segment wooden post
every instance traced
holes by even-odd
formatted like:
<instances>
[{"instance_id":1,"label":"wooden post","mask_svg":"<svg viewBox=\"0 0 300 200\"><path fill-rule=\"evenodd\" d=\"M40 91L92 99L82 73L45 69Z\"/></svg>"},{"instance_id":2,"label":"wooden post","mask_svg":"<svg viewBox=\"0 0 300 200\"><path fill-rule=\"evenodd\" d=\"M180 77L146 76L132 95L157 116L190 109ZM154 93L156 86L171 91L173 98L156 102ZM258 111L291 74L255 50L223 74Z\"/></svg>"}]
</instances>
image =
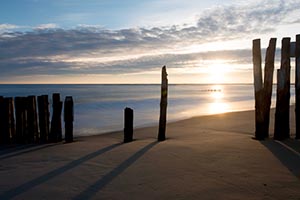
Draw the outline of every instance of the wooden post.
<instances>
[{"instance_id":1,"label":"wooden post","mask_svg":"<svg viewBox=\"0 0 300 200\"><path fill-rule=\"evenodd\" d=\"M65 141L68 143L73 141L73 130L74 112L74 105L73 101L72 96L68 96L65 98L64 107L64 112L65 130Z\"/></svg>"},{"instance_id":2,"label":"wooden post","mask_svg":"<svg viewBox=\"0 0 300 200\"><path fill-rule=\"evenodd\" d=\"M263 140L265 136L264 131L264 118L263 107L261 103L262 102L263 102L263 90L262 69L261 64L262 60L261 55L261 50L260 39L257 39L253 40L252 50L253 66L254 85L255 95L255 127L256 125L255 138L259 140Z\"/></svg>"},{"instance_id":3,"label":"wooden post","mask_svg":"<svg viewBox=\"0 0 300 200\"><path fill-rule=\"evenodd\" d=\"M60 102L60 94L58 93L54 93L52 97L52 106L53 110L51 124L51 130L49 138L51 142L57 142L62 140L62 126L61 122L62 104L63 104L61 100Z\"/></svg>"},{"instance_id":4,"label":"wooden post","mask_svg":"<svg viewBox=\"0 0 300 200\"><path fill-rule=\"evenodd\" d=\"M15 127L14 108L14 103L13 98L9 97L5 98L4 99L4 142L5 144L14 143L16 142L16 132Z\"/></svg>"},{"instance_id":5,"label":"wooden post","mask_svg":"<svg viewBox=\"0 0 300 200\"><path fill-rule=\"evenodd\" d=\"M283 38L282 42L281 55L281 66L279 70L277 72L277 96L275 116L275 120L274 139L279 140L281 140L286 139L290 137L289 121L290 99L290 45L290 38Z\"/></svg>"},{"instance_id":6,"label":"wooden post","mask_svg":"<svg viewBox=\"0 0 300 200\"><path fill-rule=\"evenodd\" d=\"M36 97L34 96L28 96L27 99L27 114L28 132L28 138L30 143L36 142L38 138L38 129L37 114L36 101Z\"/></svg>"},{"instance_id":7,"label":"wooden post","mask_svg":"<svg viewBox=\"0 0 300 200\"><path fill-rule=\"evenodd\" d=\"M272 93L273 83L274 63L275 58L276 42L276 38L271 38L269 42L269 45L266 52L265 64L264 83L264 87L263 89L264 93L262 102L263 106L264 119L263 122L264 122L263 129L263 134L264 138L268 138L269 136L269 128L270 116L270 112Z\"/></svg>"},{"instance_id":8,"label":"wooden post","mask_svg":"<svg viewBox=\"0 0 300 200\"><path fill-rule=\"evenodd\" d=\"M166 66L163 66L162 71L161 88L161 92L160 111L159 126L158 137L158 141L164 141L166 137L165 138L166 126L167 111L168 91L168 81L167 77Z\"/></svg>"},{"instance_id":9,"label":"wooden post","mask_svg":"<svg viewBox=\"0 0 300 200\"><path fill-rule=\"evenodd\" d=\"M39 139L41 143L45 143L48 142L49 130L49 108L48 95L41 95L43 96L38 96L38 103L39 119L40 137Z\"/></svg>"},{"instance_id":10,"label":"wooden post","mask_svg":"<svg viewBox=\"0 0 300 200\"><path fill-rule=\"evenodd\" d=\"M133 110L131 108L127 108L127 106L124 111L124 143L127 143L133 141Z\"/></svg>"},{"instance_id":11,"label":"wooden post","mask_svg":"<svg viewBox=\"0 0 300 200\"><path fill-rule=\"evenodd\" d=\"M4 110L4 100L3 96L0 96L0 144L5 144L4 140L5 141L4 137L5 139L4 124L4 117L5 119L4 113L5 115Z\"/></svg>"},{"instance_id":12,"label":"wooden post","mask_svg":"<svg viewBox=\"0 0 300 200\"><path fill-rule=\"evenodd\" d=\"M296 74L295 81L296 81L295 86L295 98L296 98L295 102L296 104L295 111L296 117L295 115L296 123L296 139L300 139L300 35L296 35L296 39L295 56L296 65L295 66L296 70Z\"/></svg>"},{"instance_id":13,"label":"wooden post","mask_svg":"<svg viewBox=\"0 0 300 200\"><path fill-rule=\"evenodd\" d=\"M28 142L27 139L28 139L27 128L27 109L26 111L27 103L27 99L23 97L15 97L15 106L16 124L16 142L19 144L23 144Z\"/></svg>"}]
</instances>

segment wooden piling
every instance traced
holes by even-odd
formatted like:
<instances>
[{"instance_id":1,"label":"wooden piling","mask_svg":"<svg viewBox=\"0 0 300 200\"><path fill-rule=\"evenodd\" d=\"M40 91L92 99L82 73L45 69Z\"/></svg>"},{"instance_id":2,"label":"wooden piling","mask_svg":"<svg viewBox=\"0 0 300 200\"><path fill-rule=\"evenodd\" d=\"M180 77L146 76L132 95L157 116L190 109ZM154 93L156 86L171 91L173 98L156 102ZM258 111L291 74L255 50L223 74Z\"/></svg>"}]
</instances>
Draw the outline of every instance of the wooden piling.
<instances>
[{"instance_id":1,"label":"wooden piling","mask_svg":"<svg viewBox=\"0 0 300 200\"><path fill-rule=\"evenodd\" d=\"M52 96L52 111L53 109L51 124L51 129L49 139L52 142L58 142L62 140L62 131L61 116L63 103L60 100L60 94L58 93L54 93Z\"/></svg>"},{"instance_id":2,"label":"wooden piling","mask_svg":"<svg viewBox=\"0 0 300 200\"><path fill-rule=\"evenodd\" d=\"M15 126L14 109L14 102L13 98L9 97L5 98L4 99L4 122L5 144L14 143L16 143L16 131Z\"/></svg>"},{"instance_id":3,"label":"wooden piling","mask_svg":"<svg viewBox=\"0 0 300 200\"><path fill-rule=\"evenodd\" d=\"M162 70L161 83L161 92L160 111L159 125L158 136L158 141L164 141L166 137L165 135L166 129L167 108L168 96L168 81L167 77L166 66L163 66Z\"/></svg>"},{"instance_id":4,"label":"wooden piling","mask_svg":"<svg viewBox=\"0 0 300 200\"><path fill-rule=\"evenodd\" d=\"M133 110L131 108L127 108L127 106L124 111L124 143L127 143L133 141Z\"/></svg>"},{"instance_id":5,"label":"wooden piling","mask_svg":"<svg viewBox=\"0 0 300 200\"><path fill-rule=\"evenodd\" d=\"M4 100L3 96L0 96L0 144L4 144L8 142L4 141L7 139L5 138L7 134L4 129L5 125L4 126L5 121L4 123L5 115L5 111Z\"/></svg>"},{"instance_id":6,"label":"wooden piling","mask_svg":"<svg viewBox=\"0 0 300 200\"><path fill-rule=\"evenodd\" d=\"M276 42L276 38L271 38L269 42L269 45L266 52L265 64L264 83L264 87L263 89L264 93L262 102L263 112L263 135L264 139L269 137L269 132L270 112L272 93L273 83L274 63L275 58Z\"/></svg>"},{"instance_id":7,"label":"wooden piling","mask_svg":"<svg viewBox=\"0 0 300 200\"><path fill-rule=\"evenodd\" d=\"M74 112L74 105L73 101L72 96L68 96L65 98L64 105L64 112L65 130L65 141L68 143L73 141L73 130Z\"/></svg>"},{"instance_id":8,"label":"wooden piling","mask_svg":"<svg viewBox=\"0 0 300 200\"><path fill-rule=\"evenodd\" d=\"M296 35L295 55L295 62L296 62L295 66L296 70L295 85L295 102L296 106L295 110L296 128L296 139L300 139L300 35Z\"/></svg>"},{"instance_id":9,"label":"wooden piling","mask_svg":"<svg viewBox=\"0 0 300 200\"><path fill-rule=\"evenodd\" d=\"M286 139L290 137L289 118L290 102L290 68L290 38L283 38L282 42L281 55L281 66L279 70L277 70L277 96L275 116L275 120L274 139L279 140L281 140Z\"/></svg>"},{"instance_id":10,"label":"wooden piling","mask_svg":"<svg viewBox=\"0 0 300 200\"><path fill-rule=\"evenodd\" d=\"M39 122L40 136L39 140L41 143L45 143L48 142L49 130L49 106L48 95L40 95L42 96L38 96L38 108Z\"/></svg>"},{"instance_id":11,"label":"wooden piling","mask_svg":"<svg viewBox=\"0 0 300 200\"><path fill-rule=\"evenodd\" d=\"M27 99L23 97L15 97L15 106L16 124L16 142L19 144L23 144L28 142L28 138L27 119Z\"/></svg>"},{"instance_id":12,"label":"wooden piling","mask_svg":"<svg viewBox=\"0 0 300 200\"><path fill-rule=\"evenodd\" d=\"M261 102L263 102L263 90L262 69L261 64L262 60L261 55L261 50L260 39L257 39L253 40L252 50L253 68L254 85L255 95L255 128L256 126L255 134L255 138L259 140L263 140L265 136L264 131L264 116L263 107Z\"/></svg>"},{"instance_id":13,"label":"wooden piling","mask_svg":"<svg viewBox=\"0 0 300 200\"><path fill-rule=\"evenodd\" d=\"M36 96L28 96L27 99L27 114L28 132L28 137L29 143L33 143L38 141L38 128L37 113L36 100Z\"/></svg>"}]
</instances>

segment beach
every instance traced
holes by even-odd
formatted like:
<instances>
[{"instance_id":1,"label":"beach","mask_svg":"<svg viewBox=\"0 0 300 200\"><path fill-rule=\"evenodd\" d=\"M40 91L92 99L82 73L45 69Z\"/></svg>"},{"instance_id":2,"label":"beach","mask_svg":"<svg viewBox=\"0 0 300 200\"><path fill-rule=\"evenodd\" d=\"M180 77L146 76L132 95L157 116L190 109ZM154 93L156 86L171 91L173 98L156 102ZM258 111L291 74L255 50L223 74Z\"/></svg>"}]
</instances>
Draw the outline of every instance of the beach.
<instances>
[{"instance_id":1,"label":"beach","mask_svg":"<svg viewBox=\"0 0 300 200\"><path fill-rule=\"evenodd\" d=\"M214 115L195 117L167 124L167 139L162 142L157 142L157 126L134 129L134 142L123 144L123 132L116 132L92 136L75 138L75 142L66 144L62 143L37 146L22 149L6 150L2 149L0 155L1 164L0 173L0 199L300 199L300 142L292 138L284 141L275 141L271 138L263 141L253 140L255 130L254 111L243 111ZM291 106L291 133L295 134L294 111L295 107ZM273 132L274 120L274 110L271 110L270 134Z\"/></svg>"}]
</instances>

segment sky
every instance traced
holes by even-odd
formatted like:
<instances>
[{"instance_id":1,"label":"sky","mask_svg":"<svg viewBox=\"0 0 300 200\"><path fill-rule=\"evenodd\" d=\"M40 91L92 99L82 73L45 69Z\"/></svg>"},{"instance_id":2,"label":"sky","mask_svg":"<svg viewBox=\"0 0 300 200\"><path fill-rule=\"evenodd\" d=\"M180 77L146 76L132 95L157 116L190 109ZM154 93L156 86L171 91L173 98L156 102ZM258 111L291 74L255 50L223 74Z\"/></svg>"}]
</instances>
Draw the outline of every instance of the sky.
<instances>
[{"instance_id":1,"label":"sky","mask_svg":"<svg viewBox=\"0 0 300 200\"><path fill-rule=\"evenodd\" d=\"M53 84L66 83L160 83L160 68L166 64L170 83L249 83L253 82L252 73L252 39L261 38L262 50L266 48L271 37L277 37L276 68L280 67L280 54L281 38L290 37L293 42L296 34L300 34L300 0L250 0L241 2L236 0L125 0L121 1L109 0L0 0L0 83L49 83Z\"/></svg>"}]
</instances>

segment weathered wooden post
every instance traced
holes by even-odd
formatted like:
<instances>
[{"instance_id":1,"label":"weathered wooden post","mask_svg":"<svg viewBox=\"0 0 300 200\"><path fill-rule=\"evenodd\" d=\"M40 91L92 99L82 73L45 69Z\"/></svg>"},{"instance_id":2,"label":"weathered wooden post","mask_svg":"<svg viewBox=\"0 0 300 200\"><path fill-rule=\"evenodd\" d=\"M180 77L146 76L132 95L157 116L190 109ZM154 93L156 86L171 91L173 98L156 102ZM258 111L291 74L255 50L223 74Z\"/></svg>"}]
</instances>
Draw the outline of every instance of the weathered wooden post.
<instances>
[{"instance_id":1,"label":"weathered wooden post","mask_svg":"<svg viewBox=\"0 0 300 200\"><path fill-rule=\"evenodd\" d=\"M16 124L16 142L19 144L27 143L28 136L27 131L27 99L24 97L15 97L15 106Z\"/></svg>"},{"instance_id":2,"label":"weathered wooden post","mask_svg":"<svg viewBox=\"0 0 300 200\"><path fill-rule=\"evenodd\" d=\"M260 39L253 40L253 47L252 51L253 55L253 72L254 78L255 100L255 127L256 125L255 138L261 140L269 137L269 131L270 111L272 91L274 64L276 44L276 38L271 38L267 49L265 61L265 65L264 82L262 76L262 72L261 61L262 63L261 52Z\"/></svg>"},{"instance_id":3,"label":"weathered wooden post","mask_svg":"<svg viewBox=\"0 0 300 200\"><path fill-rule=\"evenodd\" d=\"M7 142L7 135L8 137L7 131L6 133L4 126L5 128L5 116L6 112L5 111L4 100L3 96L0 96L0 144L6 144Z\"/></svg>"},{"instance_id":4,"label":"weathered wooden post","mask_svg":"<svg viewBox=\"0 0 300 200\"><path fill-rule=\"evenodd\" d=\"M5 98L4 99L4 142L5 144L14 143L16 142L16 134L15 127L14 108L14 103L13 98L9 97Z\"/></svg>"},{"instance_id":5,"label":"weathered wooden post","mask_svg":"<svg viewBox=\"0 0 300 200\"><path fill-rule=\"evenodd\" d=\"M37 141L38 135L38 129L37 114L36 101L36 97L34 96L28 96L27 99L27 114L28 132L28 138L30 143Z\"/></svg>"},{"instance_id":6,"label":"weathered wooden post","mask_svg":"<svg viewBox=\"0 0 300 200\"><path fill-rule=\"evenodd\" d=\"M52 97L52 106L53 110L51 124L51 129L49 139L52 142L57 142L62 140L62 131L61 116L63 103L60 100L60 94L58 93L54 93Z\"/></svg>"},{"instance_id":7,"label":"weathered wooden post","mask_svg":"<svg viewBox=\"0 0 300 200\"><path fill-rule=\"evenodd\" d=\"M274 139L279 140L281 140L286 139L290 137L289 121L290 99L290 45L290 38L283 38L282 42L281 55L281 65L280 69L277 70L277 96L275 116L275 120Z\"/></svg>"},{"instance_id":8,"label":"weathered wooden post","mask_svg":"<svg viewBox=\"0 0 300 200\"><path fill-rule=\"evenodd\" d=\"M295 86L295 95L296 101L295 99L296 106L295 111L296 117L295 115L296 123L296 139L300 139L300 35L296 35L295 55L295 60L296 64L295 65L296 69Z\"/></svg>"},{"instance_id":9,"label":"weathered wooden post","mask_svg":"<svg viewBox=\"0 0 300 200\"><path fill-rule=\"evenodd\" d=\"M127 108L127 106L124 111L124 143L127 143L133 141L133 110L131 108Z\"/></svg>"},{"instance_id":10,"label":"weathered wooden post","mask_svg":"<svg viewBox=\"0 0 300 200\"><path fill-rule=\"evenodd\" d=\"M40 137L39 139L41 143L45 143L48 142L49 130L49 106L48 95L40 95L42 96L38 96L38 103L39 119Z\"/></svg>"},{"instance_id":11,"label":"weathered wooden post","mask_svg":"<svg viewBox=\"0 0 300 200\"><path fill-rule=\"evenodd\" d=\"M74 112L74 105L73 101L72 96L68 96L65 98L64 107L64 112L65 130L65 140L68 144L68 142L73 142L73 130Z\"/></svg>"},{"instance_id":12,"label":"weathered wooden post","mask_svg":"<svg viewBox=\"0 0 300 200\"><path fill-rule=\"evenodd\" d=\"M158 136L158 141L164 141L166 137L165 138L166 126L167 110L168 86L168 81L167 77L166 66L163 66L162 70L161 83L161 92L160 111L159 125Z\"/></svg>"}]
</instances>

